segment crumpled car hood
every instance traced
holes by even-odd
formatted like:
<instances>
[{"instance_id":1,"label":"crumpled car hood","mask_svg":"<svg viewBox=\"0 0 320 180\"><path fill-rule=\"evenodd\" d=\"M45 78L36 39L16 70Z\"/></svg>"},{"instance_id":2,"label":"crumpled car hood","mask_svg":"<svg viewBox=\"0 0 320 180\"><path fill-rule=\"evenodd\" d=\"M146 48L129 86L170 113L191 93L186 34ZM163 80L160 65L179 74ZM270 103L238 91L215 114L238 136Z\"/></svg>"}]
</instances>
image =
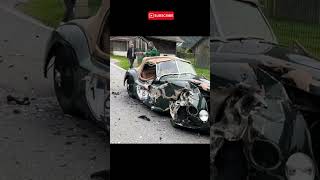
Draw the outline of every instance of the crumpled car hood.
<instances>
[{"instance_id":1,"label":"crumpled car hood","mask_svg":"<svg viewBox=\"0 0 320 180\"><path fill-rule=\"evenodd\" d=\"M233 42L216 45L218 44L211 45L211 51L213 55L211 58L214 63L212 63L212 70L216 75L216 71L222 70L228 75L232 74L234 80L243 81L250 77L251 72L245 67L252 63L260 66L269 72L273 72L282 78L291 80L300 89L309 92L313 94L320 95L320 62L314 58L304 55L302 51L298 49L295 51L287 48L283 46L279 46L268 44L259 43L254 41L240 42ZM217 67L221 62L224 67L229 66L230 71L226 70L226 68L221 68ZM238 66L239 68L238 72L234 72Z\"/></svg>"},{"instance_id":2,"label":"crumpled car hood","mask_svg":"<svg viewBox=\"0 0 320 180\"><path fill-rule=\"evenodd\" d=\"M244 65L253 76L252 81L248 81L249 84L245 83L238 83L232 87L220 88L214 88L212 94L215 98L212 103L211 109L214 121L211 124L211 159L213 163L215 157L225 140L229 142L236 142L243 141L249 148L256 140L260 141L263 140L274 144L280 150L277 162L281 163L285 159L293 153L298 152L302 152L313 157L312 149L307 136L307 126L302 115L293 107L289 98L286 93L286 91L280 82L270 75L265 71L257 66ZM277 164L274 168L280 168Z\"/></svg>"}]
</instances>

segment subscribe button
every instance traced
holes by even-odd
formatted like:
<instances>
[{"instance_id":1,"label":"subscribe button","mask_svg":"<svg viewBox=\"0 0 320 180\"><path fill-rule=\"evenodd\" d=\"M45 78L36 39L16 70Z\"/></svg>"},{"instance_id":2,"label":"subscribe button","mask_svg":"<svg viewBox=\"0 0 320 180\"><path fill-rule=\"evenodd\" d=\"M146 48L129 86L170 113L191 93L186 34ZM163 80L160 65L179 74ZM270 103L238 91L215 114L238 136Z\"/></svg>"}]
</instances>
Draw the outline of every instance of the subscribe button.
<instances>
[{"instance_id":1,"label":"subscribe button","mask_svg":"<svg viewBox=\"0 0 320 180\"><path fill-rule=\"evenodd\" d=\"M149 11L148 14L148 20L174 20L174 12L172 11Z\"/></svg>"}]
</instances>

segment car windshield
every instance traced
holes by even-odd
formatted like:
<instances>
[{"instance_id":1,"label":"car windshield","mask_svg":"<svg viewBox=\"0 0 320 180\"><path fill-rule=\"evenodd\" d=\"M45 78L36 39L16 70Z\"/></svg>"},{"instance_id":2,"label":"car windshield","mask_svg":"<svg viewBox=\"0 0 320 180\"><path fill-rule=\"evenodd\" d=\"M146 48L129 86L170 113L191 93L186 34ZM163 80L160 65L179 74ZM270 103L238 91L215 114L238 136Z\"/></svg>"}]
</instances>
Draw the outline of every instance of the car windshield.
<instances>
[{"instance_id":1,"label":"car windshield","mask_svg":"<svg viewBox=\"0 0 320 180\"><path fill-rule=\"evenodd\" d=\"M210 21L216 21L215 23L211 23L211 29L217 29L217 27L212 27L218 24L221 31L223 37L230 40L235 39L242 39L240 38L249 39L262 39L271 42L275 42L272 32L260 11L253 3L236 0L211 0L211 10L214 12L210 15L216 17ZM215 33L213 36L222 36Z\"/></svg>"},{"instance_id":2,"label":"car windshield","mask_svg":"<svg viewBox=\"0 0 320 180\"><path fill-rule=\"evenodd\" d=\"M157 70L158 77L160 77L164 75L173 74L179 74L177 75L184 74L191 74L196 75L196 73L192 65L189 63L183 61L177 60L179 61L168 61L162 62L158 64L158 72Z\"/></svg>"}]
</instances>

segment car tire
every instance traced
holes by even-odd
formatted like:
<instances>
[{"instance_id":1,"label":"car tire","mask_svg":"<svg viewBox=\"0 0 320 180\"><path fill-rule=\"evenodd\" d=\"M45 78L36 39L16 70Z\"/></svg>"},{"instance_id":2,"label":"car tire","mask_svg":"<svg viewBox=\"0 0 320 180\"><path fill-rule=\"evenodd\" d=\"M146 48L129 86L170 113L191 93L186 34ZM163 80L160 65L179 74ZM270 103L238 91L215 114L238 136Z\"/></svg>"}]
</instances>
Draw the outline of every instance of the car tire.
<instances>
[{"instance_id":1,"label":"car tire","mask_svg":"<svg viewBox=\"0 0 320 180\"><path fill-rule=\"evenodd\" d=\"M86 82L82 79L89 73L81 69L79 65L78 65L71 49L64 47L60 47L56 53L56 57L54 65L53 75L54 81L54 87L57 99L64 113L67 114L78 116L91 120L96 120L89 107L88 106L85 95Z\"/></svg>"},{"instance_id":2,"label":"car tire","mask_svg":"<svg viewBox=\"0 0 320 180\"><path fill-rule=\"evenodd\" d=\"M78 67L73 64L72 60L73 58L70 50L60 47L56 52L55 61L53 71L53 80L55 93L58 101L62 109L65 114L74 114L76 111L74 104L75 93L74 92L77 87L76 79L77 75L77 71Z\"/></svg>"},{"instance_id":3,"label":"car tire","mask_svg":"<svg viewBox=\"0 0 320 180\"><path fill-rule=\"evenodd\" d=\"M133 76L129 76L127 79L126 84L126 86L129 97L134 98L135 98L134 94L133 93L134 84L133 86L134 82L134 81L132 77Z\"/></svg>"}]
</instances>

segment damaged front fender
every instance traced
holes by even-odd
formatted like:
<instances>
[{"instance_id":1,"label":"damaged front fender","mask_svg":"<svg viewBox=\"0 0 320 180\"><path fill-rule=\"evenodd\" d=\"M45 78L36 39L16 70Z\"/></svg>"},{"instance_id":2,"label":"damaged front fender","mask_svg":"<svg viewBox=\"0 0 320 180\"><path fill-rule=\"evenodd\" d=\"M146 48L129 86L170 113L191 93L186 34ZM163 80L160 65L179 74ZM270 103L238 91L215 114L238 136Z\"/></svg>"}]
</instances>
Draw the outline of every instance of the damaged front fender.
<instances>
[{"instance_id":1,"label":"damaged front fender","mask_svg":"<svg viewBox=\"0 0 320 180\"><path fill-rule=\"evenodd\" d=\"M208 113L209 106L207 101L198 88L197 87L191 90L187 89L183 90L176 101L170 101L169 107L171 116L172 118L172 122L177 125L194 129L208 129L209 127L209 111Z\"/></svg>"},{"instance_id":2,"label":"damaged front fender","mask_svg":"<svg viewBox=\"0 0 320 180\"><path fill-rule=\"evenodd\" d=\"M316 167L309 134L306 122L301 114L292 104L282 84L266 72L259 68L255 68L254 70L256 77L258 86L239 84L231 88L227 88L215 89L215 96L221 95L222 98L216 98L218 102L212 104L219 104L214 113L214 119L210 130L211 134L211 144L210 148L211 168L212 176L224 177L223 171L224 165L230 163L230 168L238 169L241 168L233 165L231 160L225 157L226 150L225 146L230 146L230 144L237 144L239 152L234 152L231 154L239 154L247 159L239 158L246 162L242 163L247 167L242 171L248 171L242 173L248 178L258 179L275 177L286 178L286 162L294 154L301 152L311 158L315 168ZM313 171L318 178L317 167ZM227 151L236 151L236 149L227 149ZM218 164L222 162L226 164Z\"/></svg>"}]
</instances>

